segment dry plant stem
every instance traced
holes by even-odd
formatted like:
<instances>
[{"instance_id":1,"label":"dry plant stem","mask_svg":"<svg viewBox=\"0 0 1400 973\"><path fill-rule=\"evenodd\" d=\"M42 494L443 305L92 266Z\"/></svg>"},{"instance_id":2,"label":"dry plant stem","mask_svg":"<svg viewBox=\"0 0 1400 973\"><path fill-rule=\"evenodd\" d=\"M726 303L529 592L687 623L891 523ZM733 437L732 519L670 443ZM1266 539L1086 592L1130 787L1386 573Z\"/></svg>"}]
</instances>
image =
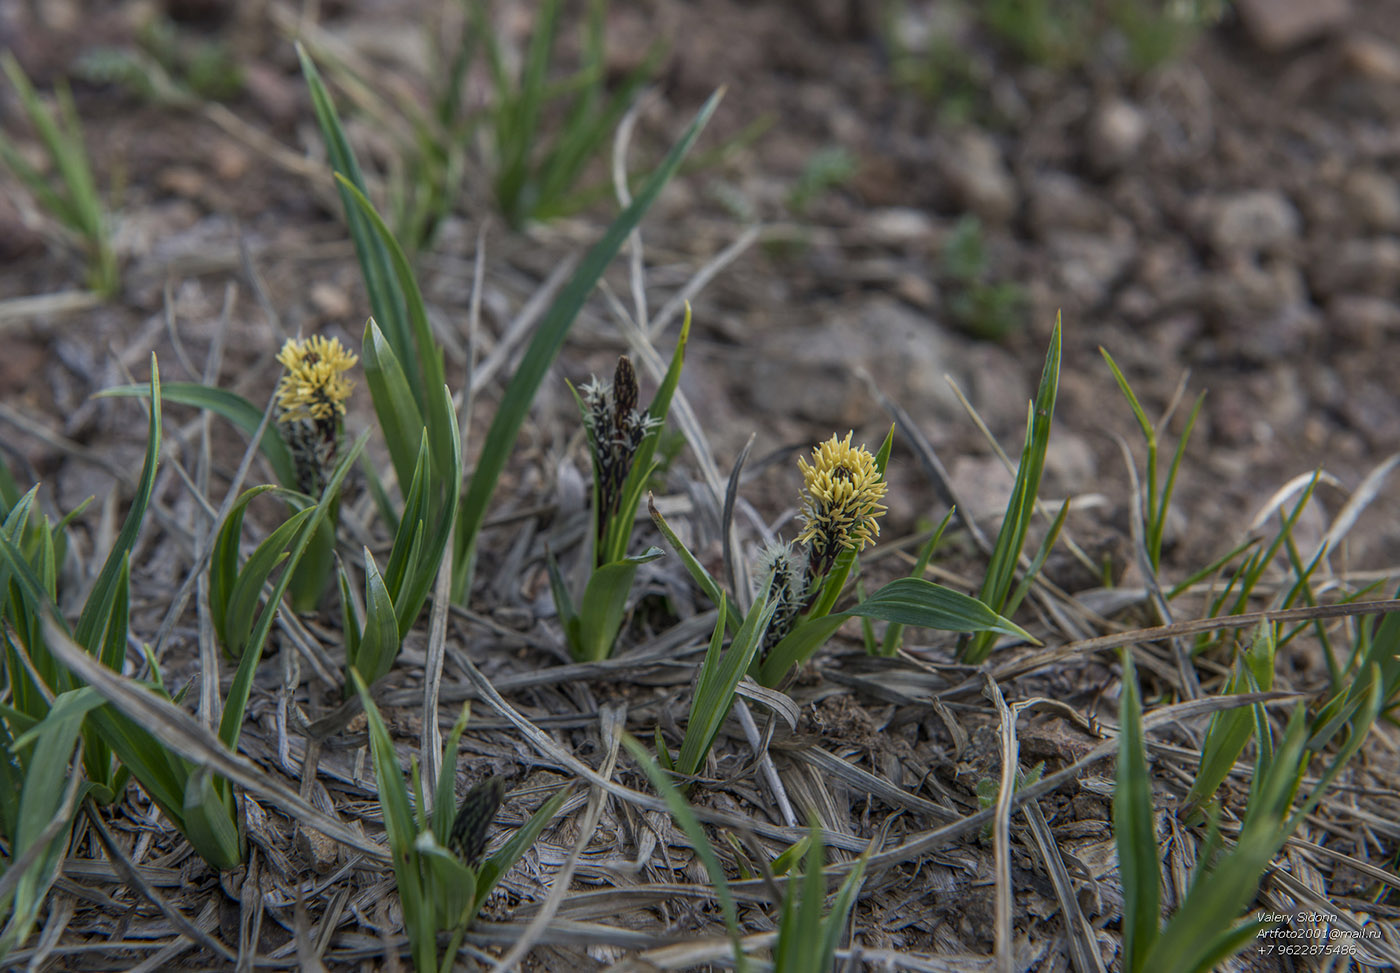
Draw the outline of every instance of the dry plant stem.
<instances>
[{"instance_id":1,"label":"dry plant stem","mask_svg":"<svg viewBox=\"0 0 1400 973\"><path fill-rule=\"evenodd\" d=\"M992 670L992 677L1004 681L1033 672L1066 658L1136 644L1224 629L1248 627L1263 622L1289 622L1387 613L1400 611L1400 598L1369 602L1326 605L1289 609L1263 611L1181 622L1172 625L1133 630L1069 643L1065 645L1040 650ZM980 677L975 677L936 693L937 698L948 698L977 690L982 684Z\"/></svg>"},{"instance_id":2,"label":"dry plant stem","mask_svg":"<svg viewBox=\"0 0 1400 973\"><path fill-rule=\"evenodd\" d=\"M57 315L88 310L102 305L106 301L99 295L89 291L64 291L43 295L8 299L0 302L0 334L12 327L27 325L33 319L43 317L49 318Z\"/></svg>"},{"instance_id":3,"label":"dry plant stem","mask_svg":"<svg viewBox=\"0 0 1400 973\"><path fill-rule=\"evenodd\" d=\"M1369 472L1336 516L1313 556L1325 549L1329 552L1337 550L1342 540L1355 524L1362 511L1376 498L1389 475L1400 463L1400 453L1396 453L1381 462Z\"/></svg>"},{"instance_id":4,"label":"dry plant stem","mask_svg":"<svg viewBox=\"0 0 1400 973\"><path fill-rule=\"evenodd\" d=\"M669 813L669 807L666 802L615 783L603 777L558 744L510 705L470 661L463 659L466 676L483 699L520 731L528 744L543 756L611 794L639 808ZM699 820L736 829L746 829L765 837L791 844L803 837L806 832L755 821L731 814L695 806L694 811ZM836 832L824 832L823 839L829 845L855 852L864 851L867 843Z\"/></svg>"},{"instance_id":5,"label":"dry plant stem","mask_svg":"<svg viewBox=\"0 0 1400 973\"><path fill-rule=\"evenodd\" d=\"M777 805L783 822L786 826L796 828L798 822L780 777L777 772L770 755L764 747L757 727L746 703L743 699L736 696L734 702L734 711L738 718L747 740L758 758L758 768Z\"/></svg>"},{"instance_id":6,"label":"dry plant stem","mask_svg":"<svg viewBox=\"0 0 1400 973\"><path fill-rule=\"evenodd\" d=\"M996 889L995 896L996 923L995 930L995 947L998 973L1014 973L1016 966L1014 951L1014 909L1010 854L1010 830L1011 802L1016 789L1019 763L1019 751L1016 735L1016 712L1007 706L999 686L990 676L986 676L986 693L994 703L1001 725L1001 776L993 823Z\"/></svg>"},{"instance_id":7,"label":"dry plant stem","mask_svg":"<svg viewBox=\"0 0 1400 973\"><path fill-rule=\"evenodd\" d=\"M107 700L151 731L170 750L228 779L235 784L275 805L301 823L380 862L388 861L388 855L382 847L349 829L337 820L303 801L294 791L243 756L229 751L218 738L187 713L104 666L68 637L54 618L46 612L43 633L54 656Z\"/></svg>"},{"instance_id":8,"label":"dry plant stem","mask_svg":"<svg viewBox=\"0 0 1400 973\"><path fill-rule=\"evenodd\" d=\"M569 886L581 855L595 835L602 814L607 805L607 793L595 785L590 792L587 809L580 827L578 837L563 866L553 877L549 894L536 914L526 926L514 946L493 967L491 973L506 973L522 960L550 924L568 893ZM606 748L606 756L598 772L603 778L610 779L615 770L617 757L626 722L626 705L617 707L605 706L600 710L600 733Z\"/></svg>"},{"instance_id":9,"label":"dry plant stem","mask_svg":"<svg viewBox=\"0 0 1400 973\"><path fill-rule=\"evenodd\" d=\"M154 905L178 932L207 949L227 962L233 960L234 954L228 947L198 927L165 900L145 878L112 837L101 817L90 804L85 806L84 812L116 873L124 882Z\"/></svg>"},{"instance_id":10,"label":"dry plant stem","mask_svg":"<svg viewBox=\"0 0 1400 973\"><path fill-rule=\"evenodd\" d=\"M686 303L690 301L722 271L732 263L756 242L761 234L761 228L757 225L751 225L743 230L735 240L699 269L686 284L663 306L652 321L648 331L649 338L656 339L683 311Z\"/></svg>"},{"instance_id":11,"label":"dry plant stem","mask_svg":"<svg viewBox=\"0 0 1400 973\"><path fill-rule=\"evenodd\" d=\"M1023 805L1022 810L1045 869L1050 878L1064 919L1065 931L1072 966L1077 973L1105 973L1093 928L1084 915L1063 858L1038 801L1032 800Z\"/></svg>"},{"instance_id":12,"label":"dry plant stem","mask_svg":"<svg viewBox=\"0 0 1400 973\"><path fill-rule=\"evenodd\" d=\"M621 208L625 209L633 201L627 184L626 163L627 152L637 119L644 104L650 99L651 91L647 89L639 93L633 104L624 114L619 123L614 137L612 157L612 177L615 193ZM644 250L639 226L633 228L628 235L629 263L629 281L634 307L634 320L644 332L649 332L644 272Z\"/></svg>"},{"instance_id":13,"label":"dry plant stem","mask_svg":"<svg viewBox=\"0 0 1400 973\"><path fill-rule=\"evenodd\" d=\"M1135 464L1128 443L1120 436L1115 436L1124 459L1130 483L1130 526L1135 558L1139 571L1144 577L1150 598L1162 622L1168 626L1175 624L1170 607L1162 589L1147 547L1144 511L1147 501L1138 478ZM1199 679L1189 651L1183 639L1171 636L1168 640L1175 656L1180 687L1187 698L1194 699L1202 696Z\"/></svg>"},{"instance_id":14,"label":"dry plant stem","mask_svg":"<svg viewBox=\"0 0 1400 973\"><path fill-rule=\"evenodd\" d=\"M868 862L867 873L872 877L887 869L929 853L979 829L994 820L995 808L987 808L962 818L956 822L909 838L897 846L872 855ZM1143 728L1145 732L1238 706L1296 700L1298 694L1274 691L1207 698L1159 707L1144 715ZM1071 764L1033 784L1017 790L1011 798L1013 808L1051 792L1078 776L1086 767L1117 753L1118 741L1116 736L1097 745ZM829 866L831 874L844 874L852 865L846 862ZM828 844L837 835L825 835Z\"/></svg>"},{"instance_id":15,"label":"dry plant stem","mask_svg":"<svg viewBox=\"0 0 1400 973\"><path fill-rule=\"evenodd\" d=\"M506 365L522 343L529 337L534 326L550 306L558 292L572 276L579 259L572 255L561 261L525 303L495 345L471 375L470 386L479 389L487 383Z\"/></svg>"},{"instance_id":16,"label":"dry plant stem","mask_svg":"<svg viewBox=\"0 0 1400 973\"><path fill-rule=\"evenodd\" d=\"M423 771L423 799L427 813L431 813L441 767L442 753L442 737L438 716L438 707L445 652L447 621L447 605L450 600L451 569L453 557L452 545L448 545L440 564L434 590L427 649L423 675L422 726L419 761Z\"/></svg>"}]
</instances>

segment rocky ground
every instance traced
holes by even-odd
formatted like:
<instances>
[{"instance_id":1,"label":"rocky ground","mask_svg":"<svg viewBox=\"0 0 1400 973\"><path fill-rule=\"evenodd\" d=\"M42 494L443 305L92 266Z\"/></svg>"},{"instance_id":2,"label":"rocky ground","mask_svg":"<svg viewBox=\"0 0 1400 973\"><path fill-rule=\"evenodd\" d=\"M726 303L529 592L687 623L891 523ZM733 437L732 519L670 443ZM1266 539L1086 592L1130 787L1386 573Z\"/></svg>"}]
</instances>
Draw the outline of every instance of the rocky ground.
<instances>
[{"instance_id":1,"label":"rocky ground","mask_svg":"<svg viewBox=\"0 0 1400 973\"><path fill-rule=\"evenodd\" d=\"M1070 68L1031 64L954 5L908 1L889 24L859 3L617 3L608 19L618 73L657 35L671 42L633 138L633 167L651 164L717 85L728 92L698 151L718 151L669 187L643 226L652 313L752 226L756 236L694 299L695 330L682 387L703 425L722 475L755 434L746 499L769 522L796 504L796 467L782 452L849 429L874 446L891 423L876 393L900 404L945 462L960 501L993 526L1012 481L945 378L950 377L1013 457L1055 317L1064 323L1064 364L1044 496L1081 498L1068 528L1119 579L1135 579L1128 552L1129 482L1119 437L1142 459L1138 429L1098 349L1108 349L1154 417L1185 392L1165 437L1170 449L1195 396L1207 392L1178 481L1166 563L1176 578L1231 548L1281 485L1318 468L1329 474L1296 530L1301 548L1317 540L1354 489L1400 446L1400 2L1346 4L1311 36L1279 40L1266 3L1244 4L1254 19L1228 16L1159 68L1139 73L1111 36ZM12 181L0 179L0 388L5 456L20 477L43 480L56 510L111 492L110 465L134 471L144 443L135 405L96 404L91 393L143 373L154 348L165 378L194 378L224 309L231 325L222 382L261 402L278 378L272 358L286 334L324 330L357 345L367 309L287 32L296 19L276 3L168 2L185 32L226 42L244 67L245 89L224 108L158 106L109 86L78 81L74 93L101 184L110 187L125 284L116 300L71 312L23 313L8 300L77 289L81 265L60 251ZM549 504L584 474L577 421L563 378L581 382L625 348L605 301L587 310L539 399L498 501L503 509ZM46 88L95 46L130 44L147 5L0 2L0 40ZM495 220L489 228L481 358L560 261L595 239L612 211L605 206L515 235ZM491 210L481 173L420 268L455 383L466 369L464 326L479 224ZM386 87L422 87L418 3L322 3L320 26L383 73ZM1386 483L1348 538L1344 560L1352 569L1391 569L1400 559L1400 494ZM914 454L896 438L885 537L901 537L945 512ZM482 586L477 606L509 622L547 628L547 591L538 572ZM152 604L177 570L153 555L132 581ZM375 168L393 149L377 126L358 120L351 131ZM822 710L816 731L874 732L868 714ZM487 537L487 564L512 563L503 532ZM483 389L475 420L484 428L499 385ZM630 295L623 261L608 277L618 295ZM350 424L370 422L368 396L358 396ZM7 131L21 116L8 96L0 105ZM172 435L193 414L172 407ZM167 329L167 294L181 344Z\"/></svg>"}]
</instances>

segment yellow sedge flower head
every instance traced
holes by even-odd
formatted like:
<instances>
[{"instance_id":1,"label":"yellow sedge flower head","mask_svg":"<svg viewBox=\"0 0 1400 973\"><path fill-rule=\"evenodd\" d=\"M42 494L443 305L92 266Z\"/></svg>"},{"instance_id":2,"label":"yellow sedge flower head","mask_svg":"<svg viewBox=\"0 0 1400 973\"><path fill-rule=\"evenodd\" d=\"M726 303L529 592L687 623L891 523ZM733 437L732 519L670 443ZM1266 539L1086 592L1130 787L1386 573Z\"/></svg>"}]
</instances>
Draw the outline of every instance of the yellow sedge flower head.
<instances>
[{"instance_id":1,"label":"yellow sedge flower head","mask_svg":"<svg viewBox=\"0 0 1400 973\"><path fill-rule=\"evenodd\" d=\"M345 374L359 359L344 348L338 339L314 336L307 339L288 339L276 359L286 369L279 382L276 398L280 422L287 423L302 420L325 422L345 414L345 405L354 384Z\"/></svg>"},{"instance_id":2,"label":"yellow sedge flower head","mask_svg":"<svg viewBox=\"0 0 1400 973\"><path fill-rule=\"evenodd\" d=\"M802 513L806 526L798 538L799 542L812 544L816 553L833 553L851 547L861 550L879 533L878 518L887 510L880 502L888 489L873 456L864 446L851 447L852 432L848 432L843 441L835 436L813 449L811 466L800 457L798 463L804 477Z\"/></svg>"}]
</instances>

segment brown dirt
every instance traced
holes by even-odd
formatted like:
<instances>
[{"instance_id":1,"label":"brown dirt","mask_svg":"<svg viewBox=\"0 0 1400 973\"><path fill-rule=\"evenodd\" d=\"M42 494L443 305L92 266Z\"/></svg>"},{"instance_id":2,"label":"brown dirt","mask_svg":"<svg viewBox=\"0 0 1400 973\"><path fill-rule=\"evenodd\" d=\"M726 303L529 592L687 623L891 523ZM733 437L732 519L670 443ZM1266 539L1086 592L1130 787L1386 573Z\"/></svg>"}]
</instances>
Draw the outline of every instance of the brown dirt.
<instances>
[{"instance_id":1,"label":"brown dirt","mask_svg":"<svg viewBox=\"0 0 1400 973\"><path fill-rule=\"evenodd\" d=\"M1110 351L1154 418L1187 386L1165 440L1170 451L1195 394L1208 391L1178 483L1164 575L1173 582L1237 544L1269 497L1290 478L1320 468L1331 475L1295 532L1307 552L1370 470L1400 449L1400 138L1400 2L1362 3L1332 35L1283 54L1263 54L1233 21L1205 32L1180 60L1140 77L1103 51L1072 72L1028 66L976 29L965 41L987 85L963 125L892 78L887 39L860 3L617 3L608 22L622 72L631 52L661 31L673 45L634 142L632 166L650 165L716 85L729 90L700 150L715 149L766 121L764 133L675 181L644 225L652 313L752 221L765 225L760 241L694 299L695 327L683 382L723 472L756 434L744 496L767 523L794 507L798 478L789 451L850 428L873 447L890 423L860 372L907 410L947 466L966 506L992 531L1010 480L942 380L951 374L1013 457L1055 316L1064 320L1063 372L1044 497L1081 497L1067 529L1125 587L1143 584L1130 555L1128 481L1119 438L1143 461L1139 432L1097 349ZM113 491L96 459L136 471L145 427L135 404L88 397L144 371L154 348L165 380L192 380L163 325L167 285L185 354L202 365L230 285L236 286L221 384L263 402L278 377L272 358L285 335L319 330L356 344L368 309L328 181L307 179L195 112L151 107L110 87L79 83L74 90L101 183L114 189L125 272L121 297L91 312L1 320L0 401L50 433L48 441L7 422L0 444L19 479L40 478L53 510ZM854 844L879 836L886 847L977 810L976 783L1000 770L996 714L976 691L931 712L929 693L963 681L946 640L921 632L900 664L867 661L852 635L789 688L803 714L795 732L778 725L773 752L795 803ZM562 466L587 476L573 404L562 381L605 371L625 345L603 299L584 315L539 397L496 498L496 514L559 502L559 509L486 531L472 604L477 618L453 617L450 637L520 710L591 767L607 754L596 728L600 706L624 703L639 738L659 726L677 746L692 666L642 663L609 679L529 677L563 657L540 555L569 513ZM215 876L167 829L135 786L104 818L186 916L218 904L214 936L238 952L241 882L260 881L267 916L257 951L288 966L299 895L316 925L341 887L354 894L324 955L328 968L394 968L383 944L399 935L386 873L365 867L320 884L290 822L269 806L258 871ZM992 852L975 832L870 877L854 922L864 948L984 965L994 946ZM676 829L619 801L583 854L573 893L623 888L636 897L560 916L643 933L649 946L720 932L717 908L703 897L646 897L645 882L706 883L700 865ZM191 33L226 40L254 78L230 110L297 156L322 157L290 43L267 23L218 3L171 3ZM68 2L35 19L25 4L0 2L0 36L44 87L94 45L128 42L141 5ZM494 221L487 237L486 337L491 344L556 263L595 239L613 210L601 206L579 218L516 236ZM75 870L53 899L75 905L48 969L103 969L148 958L150 949L63 952L83 942L171 938L157 910L122 883L95 885ZM1050 825L1083 872L1080 899L1111 960L1120 901L1101 776L1042 801ZM984 220L988 281L1022 286L1026 310L1000 343L970 337L950 310L960 288L942 262L956 223L970 211ZM480 702L463 748L463 783L504 772L514 794L498 823L517 825L551 787L569 779ZM449 379L458 387L476 232L490 205L476 192L421 263L425 294L447 337ZM79 288L80 262L44 245L17 207L0 207L0 300ZM421 84L415 50L397 32L419 3L323 4L323 24L409 85ZM1018 949L1026 967L1064 965L1062 916L1029 838L1014 853ZM491 950L525 923L577 836L578 808L509 879L489 918L468 940ZM1107 655L1002 682L1009 700L1051 696L1088 718L1116 721L1117 667ZM693 801L770 824L781 823L734 726ZM345 819L379 830L361 733L328 740L317 785ZM1391 570L1400 559L1400 492L1385 484L1333 559L1338 571ZM189 559L170 539L148 542L133 563L133 632L149 639ZM903 538L946 513L912 450L897 436L884 538ZM1100 740L1056 710L1036 710L1020 723L1023 763L1058 771ZM307 743L294 735L289 768L279 769L276 711L282 676L270 674L255 696L243 747L271 773L300 772ZM589 944L570 926L534 952L526 969L598 970L639 948L621 936ZM651 643L671 618L710 607L664 564L640 579L661 609L634 622L626 651ZM414 635L383 699L403 744L417 748L423 634ZM795 756L816 744L943 812L904 808ZM789 193L817 152L836 145L852 154L851 177L794 212ZM1396 814L1393 753L1375 753L1354 778L1381 819ZM192 609L164 650L172 683L191 675L197 642ZM976 581L982 564L965 536L950 537L938 580ZM1320 656L1299 641L1285 662L1287 684L1317 691L1326 679ZM1370 849L1344 828L1337 849L1384 864L1396 853L1394 828L1369 833ZM740 913L749 931L771 929L776 910L755 881ZM1067 557L1046 569L1072 595L1102 581ZM168 476L157 498L182 524L197 516L183 485ZM308 673L291 695L314 718L334 702ZM1393 895L1378 902L1358 884L1347 906L1393 922ZM361 150L380 165L391 147L373 125L354 125ZM216 483L235 466L242 441L217 430ZM479 444L501 384L480 391L469 443ZM168 969L219 969L217 957L192 945ZM697 552L718 568L716 532L696 517ZM471 692L449 659L443 713ZM683 494L695 467L683 452L668 485ZM348 424L356 430L373 421L367 395L357 395ZM71 858L102 857L81 822ZM165 436L185 431L195 413L170 406ZM239 259L243 245L268 300L264 308ZM333 651L338 613L331 607L318 630ZM1159 795L1166 807L1185 791L1164 773ZM630 294L622 260L608 278L618 296ZM748 853L781 851L783 842L749 837ZM0 107L7 130L20 116L8 94ZM170 451L193 465L193 437ZM1029 613L1049 642L1067 636ZM636 788L642 780L625 759L619 776ZM621 867L655 845L639 872ZM884 560L873 576L906 569Z\"/></svg>"}]
</instances>

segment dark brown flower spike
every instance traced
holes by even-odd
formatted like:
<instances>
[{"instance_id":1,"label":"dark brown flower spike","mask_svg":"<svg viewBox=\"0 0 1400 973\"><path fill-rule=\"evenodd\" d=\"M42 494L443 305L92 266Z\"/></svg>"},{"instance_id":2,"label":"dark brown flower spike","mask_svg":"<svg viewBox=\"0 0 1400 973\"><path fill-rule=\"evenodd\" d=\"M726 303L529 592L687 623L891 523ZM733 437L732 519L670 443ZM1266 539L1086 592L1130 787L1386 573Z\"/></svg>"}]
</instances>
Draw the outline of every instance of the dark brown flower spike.
<instances>
[{"instance_id":1,"label":"dark brown flower spike","mask_svg":"<svg viewBox=\"0 0 1400 973\"><path fill-rule=\"evenodd\" d=\"M477 868L487 845L491 825L505 795L505 782L500 776L493 776L473 786L462 799L448 839L449 847L465 865L471 868Z\"/></svg>"}]
</instances>

